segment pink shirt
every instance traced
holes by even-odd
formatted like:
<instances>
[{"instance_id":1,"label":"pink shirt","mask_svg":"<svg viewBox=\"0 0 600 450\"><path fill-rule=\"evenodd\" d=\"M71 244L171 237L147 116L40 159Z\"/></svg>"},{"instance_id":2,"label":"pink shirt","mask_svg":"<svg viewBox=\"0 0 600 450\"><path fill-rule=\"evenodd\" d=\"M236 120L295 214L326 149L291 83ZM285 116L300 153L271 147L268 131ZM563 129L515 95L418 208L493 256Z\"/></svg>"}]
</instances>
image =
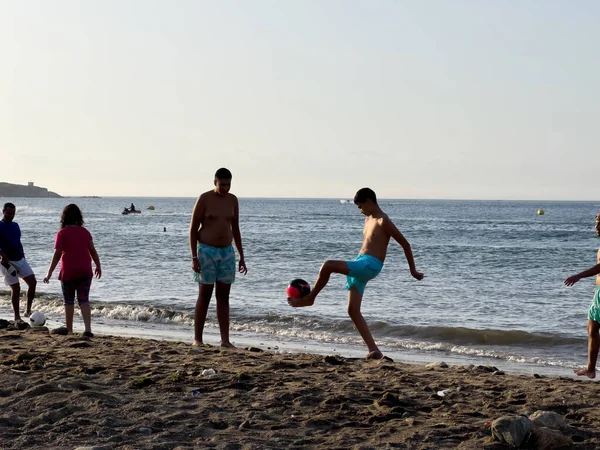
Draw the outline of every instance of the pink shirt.
<instances>
[{"instance_id":1,"label":"pink shirt","mask_svg":"<svg viewBox=\"0 0 600 450\"><path fill-rule=\"evenodd\" d=\"M93 273L91 263L92 260L89 251L89 245L92 241L92 237L88 230L82 226L68 226L58 231L55 242L55 249L61 249L62 251L60 270L58 279L66 281L93 278Z\"/></svg>"}]
</instances>

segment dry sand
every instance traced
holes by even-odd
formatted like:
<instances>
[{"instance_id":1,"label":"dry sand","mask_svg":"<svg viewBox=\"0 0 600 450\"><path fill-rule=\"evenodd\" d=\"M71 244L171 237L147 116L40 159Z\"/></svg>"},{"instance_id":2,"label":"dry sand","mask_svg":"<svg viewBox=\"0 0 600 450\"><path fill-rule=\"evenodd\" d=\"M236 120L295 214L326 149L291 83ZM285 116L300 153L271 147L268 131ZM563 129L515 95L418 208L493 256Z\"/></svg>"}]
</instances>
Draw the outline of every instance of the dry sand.
<instances>
[{"instance_id":1,"label":"dry sand","mask_svg":"<svg viewBox=\"0 0 600 450\"><path fill-rule=\"evenodd\" d=\"M489 423L504 414L529 414L539 409L559 412L572 428L565 434L575 440L574 449L600 449L600 384L576 379L494 374L483 368L450 367L432 369L385 360L371 361L305 354L281 354L241 349L227 350L206 346L199 349L183 343L103 336L87 339L80 336L58 336L30 331L0 331L0 449L50 448L69 449L86 446L109 449L159 449L190 448L247 449L279 448L366 449L396 448L413 449L501 449L506 447L491 440ZM202 375L203 370L213 368L215 376ZM450 389L443 398L436 393Z\"/></svg>"}]
</instances>

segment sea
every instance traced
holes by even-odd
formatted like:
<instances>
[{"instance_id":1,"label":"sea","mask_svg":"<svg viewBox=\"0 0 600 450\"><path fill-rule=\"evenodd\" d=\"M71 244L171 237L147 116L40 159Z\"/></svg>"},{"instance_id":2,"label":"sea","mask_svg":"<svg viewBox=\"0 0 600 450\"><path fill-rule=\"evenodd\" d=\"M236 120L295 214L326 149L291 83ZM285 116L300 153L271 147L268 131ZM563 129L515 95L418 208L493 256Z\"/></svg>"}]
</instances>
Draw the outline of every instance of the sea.
<instances>
[{"instance_id":1,"label":"sea","mask_svg":"<svg viewBox=\"0 0 600 450\"><path fill-rule=\"evenodd\" d=\"M380 200L380 205L412 245L417 268L426 275L422 282L412 278L401 246L391 240L382 273L367 285L361 309L382 351L394 360L412 363L444 361L450 364L491 365L508 372L570 376L573 368L585 365L587 352L587 309L594 293L594 278L585 279L567 289L562 280L595 264L600 240L594 232L594 218L600 210L600 202L404 200ZM187 231L195 198L152 198L110 197L102 198L1 198L0 202L12 201L17 207L15 221L20 224L25 254L39 281L33 309L46 313L49 328L65 324L58 270L48 285L42 282L50 262L62 208L69 203L78 203L102 261L103 277L93 282L91 291L92 323L94 333L193 342L193 314L199 286L193 281ZM293 309L286 303L286 287L293 278L303 278L313 285L320 266L326 259L354 260L361 246L364 217L349 199L296 199L240 198L240 224L248 271L247 275L238 275L231 291L231 330L233 343L240 347L258 347L271 352L309 352L362 358L367 350L347 314L345 276L334 274L313 307ZM213 299L205 331L205 343L220 343ZM0 318L12 319L9 292L7 287L0 288ZM142 214L120 214L132 201ZM83 331L81 319L76 316L75 331Z\"/></svg>"}]
</instances>

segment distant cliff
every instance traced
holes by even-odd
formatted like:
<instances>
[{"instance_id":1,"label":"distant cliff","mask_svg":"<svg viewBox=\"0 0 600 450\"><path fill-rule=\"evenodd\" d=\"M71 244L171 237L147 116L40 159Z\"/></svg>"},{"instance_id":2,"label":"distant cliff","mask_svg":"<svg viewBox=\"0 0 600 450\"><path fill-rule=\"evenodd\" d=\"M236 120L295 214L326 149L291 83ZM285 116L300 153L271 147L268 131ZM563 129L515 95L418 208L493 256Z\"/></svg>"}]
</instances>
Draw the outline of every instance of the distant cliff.
<instances>
[{"instance_id":1,"label":"distant cliff","mask_svg":"<svg viewBox=\"0 0 600 450\"><path fill-rule=\"evenodd\" d=\"M34 197L57 198L61 198L61 196L54 192L48 191L48 189L41 187L34 186L31 182L27 185L20 185L2 182L0 182L0 197Z\"/></svg>"}]
</instances>

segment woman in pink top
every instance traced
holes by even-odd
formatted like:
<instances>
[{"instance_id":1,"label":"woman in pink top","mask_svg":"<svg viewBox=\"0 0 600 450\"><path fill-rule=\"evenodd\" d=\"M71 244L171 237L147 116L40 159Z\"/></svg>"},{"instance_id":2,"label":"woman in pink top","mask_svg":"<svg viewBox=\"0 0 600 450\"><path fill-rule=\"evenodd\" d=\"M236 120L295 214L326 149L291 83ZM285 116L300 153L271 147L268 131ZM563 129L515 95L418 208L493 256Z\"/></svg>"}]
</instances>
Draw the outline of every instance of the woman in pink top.
<instances>
[{"instance_id":1,"label":"woman in pink top","mask_svg":"<svg viewBox=\"0 0 600 450\"><path fill-rule=\"evenodd\" d=\"M71 334L73 330L74 302L76 295L85 326L84 337L93 337L91 330L91 312L89 302L89 292L93 275L91 261L95 262L95 276L100 279L102 273L99 258L93 243L92 237L88 230L83 227L84 222L79 207L74 204L69 204L63 210L61 218L61 228L56 235L55 246L55 251L47 274L43 281L48 283L59 261L61 262L58 278L61 282L65 306L66 326L67 333Z\"/></svg>"}]
</instances>

